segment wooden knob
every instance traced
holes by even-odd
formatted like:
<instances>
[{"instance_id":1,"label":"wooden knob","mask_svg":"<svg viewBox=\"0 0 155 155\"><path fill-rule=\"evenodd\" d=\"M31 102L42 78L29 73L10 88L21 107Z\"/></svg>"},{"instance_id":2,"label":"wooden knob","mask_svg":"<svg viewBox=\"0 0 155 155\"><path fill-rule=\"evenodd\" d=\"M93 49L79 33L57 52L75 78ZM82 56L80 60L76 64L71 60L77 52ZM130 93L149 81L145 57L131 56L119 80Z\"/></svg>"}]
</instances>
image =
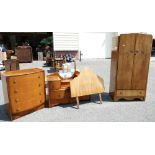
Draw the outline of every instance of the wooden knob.
<instances>
[{"instance_id":1,"label":"wooden knob","mask_svg":"<svg viewBox=\"0 0 155 155\"><path fill-rule=\"evenodd\" d=\"M16 84L16 80L14 80L13 83Z\"/></svg>"},{"instance_id":2,"label":"wooden knob","mask_svg":"<svg viewBox=\"0 0 155 155\"><path fill-rule=\"evenodd\" d=\"M16 99L16 102L19 102L19 99Z\"/></svg>"},{"instance_id":3,"label":"wooden knob","mask_svg":"<svg viewBox=\"0 0 155 155\"><path fill-rule=\"evenodd\" d=\"M17 112L20 111L20 108L17 108L16 110Z\"/></svg>"},{"instance_id":4,"label":"wooden knob","mask_svg":"<svg viewBox=\"0 0 155 155\"><path fill-rule=\"evenodd\" d=\"M17 92L17 90L14 90L15 95Z\"/></svg>"}]
</instances>

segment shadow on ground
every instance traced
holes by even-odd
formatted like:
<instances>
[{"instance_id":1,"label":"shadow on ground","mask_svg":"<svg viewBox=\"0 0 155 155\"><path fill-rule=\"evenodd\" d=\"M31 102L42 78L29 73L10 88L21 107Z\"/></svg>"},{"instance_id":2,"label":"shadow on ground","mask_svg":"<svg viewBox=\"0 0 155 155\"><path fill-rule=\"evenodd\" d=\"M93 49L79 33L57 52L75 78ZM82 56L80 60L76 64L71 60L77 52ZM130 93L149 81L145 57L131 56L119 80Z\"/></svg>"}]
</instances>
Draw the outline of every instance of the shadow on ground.
<instances>
[{"instance_id":1,"label":"shadow on ground","mask_svg":"<svg viewBox=\"0 0 155 155\"><path fill-rule=\"evenodd\" d=\"M80 105L85 104L89 104L91 102L96 104L100 104L99 95L98 94L95 94L91 95L91 101L80 101ZM109 95L110 94L106 92L102 94L103 103L106 102L113 102L113 101ZM61 106L59 107L66 108L71 107L77 109L76 106L76 101L75 103L67 104L58 105Z\"/></svg>"},{"instance_id":2,"label":"shadow on ground","mask_svg":"<svg viewBox=\"0 0 155 155\"><path fill-rule=\"evenodd\" d=\"M5 104L1 105L0 106L0 121L10 121L7 111L7 105Z\"/></svg>"}]
</instances>

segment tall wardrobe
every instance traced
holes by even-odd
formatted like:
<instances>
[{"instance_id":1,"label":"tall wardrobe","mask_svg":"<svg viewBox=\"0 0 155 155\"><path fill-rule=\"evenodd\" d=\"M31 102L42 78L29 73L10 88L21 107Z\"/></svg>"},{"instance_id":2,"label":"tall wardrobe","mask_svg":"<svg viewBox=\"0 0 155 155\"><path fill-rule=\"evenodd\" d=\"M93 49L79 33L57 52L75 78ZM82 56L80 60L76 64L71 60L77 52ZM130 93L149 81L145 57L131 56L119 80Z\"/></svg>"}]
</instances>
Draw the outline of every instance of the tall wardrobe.
<instances>
[{"instance_id":1,"label":"tall wardrobe","mask_svg":"<svg viewBox=\"0 0 155 155\"><path fill-rule=\"evenodd\" d=\"M146 34L142 34L132 33L130 34L122 34L115 39L116 44L115 48L112 52L111 65L110 82L110 86L109 91L111 96L114 101L117 101L121 99L131 100L136 99L145 100L146 95L147 83L149 67L151 53L152 45L152 35Z\"/></svg>"}]
</instances>

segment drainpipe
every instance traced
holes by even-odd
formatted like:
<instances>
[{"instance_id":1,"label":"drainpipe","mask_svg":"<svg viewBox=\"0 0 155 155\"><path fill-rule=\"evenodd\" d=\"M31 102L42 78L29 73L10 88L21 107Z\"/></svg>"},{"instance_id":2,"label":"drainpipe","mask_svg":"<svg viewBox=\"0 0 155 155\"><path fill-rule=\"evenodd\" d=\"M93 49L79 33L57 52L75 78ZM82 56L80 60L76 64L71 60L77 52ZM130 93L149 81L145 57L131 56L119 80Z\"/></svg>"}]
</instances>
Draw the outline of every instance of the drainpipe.
<instances>
[{"instance_id":1,"label":"drainpipe","mask_svg":"<svg viewBox=\"0 0 155 155\"><path fill-rule=\"evenodd\" d=\"M80 63L82 59L81 58L83 54L82 54L80 50Z\"/></svg>"}]
</instances>

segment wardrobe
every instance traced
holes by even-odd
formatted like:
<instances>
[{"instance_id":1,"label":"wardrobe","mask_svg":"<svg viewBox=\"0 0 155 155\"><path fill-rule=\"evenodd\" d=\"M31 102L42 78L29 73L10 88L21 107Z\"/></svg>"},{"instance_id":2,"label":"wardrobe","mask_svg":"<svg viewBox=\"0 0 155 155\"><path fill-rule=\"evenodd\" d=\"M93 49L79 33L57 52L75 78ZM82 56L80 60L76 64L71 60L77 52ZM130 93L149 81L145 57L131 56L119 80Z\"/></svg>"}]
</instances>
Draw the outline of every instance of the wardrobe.
<instances>
[{"instance_id":1,"label":"wardrobe","mask_svg":"<svg viewBox=\"0 0 155 155\"><path fill-rule=\"evenodd\" d=\"M147 83L148 75L150 60L152 45L152 35L146 34L136 33L133 33L129 34L122 34L115 39L115 43L116 43L112 52L111 64L110 79L110 86L109 91L110 95L114 101L117 101L121 99L130 100L138 99L143 100L145 100L146 95Z\"/></svg>"}]
</instances>

